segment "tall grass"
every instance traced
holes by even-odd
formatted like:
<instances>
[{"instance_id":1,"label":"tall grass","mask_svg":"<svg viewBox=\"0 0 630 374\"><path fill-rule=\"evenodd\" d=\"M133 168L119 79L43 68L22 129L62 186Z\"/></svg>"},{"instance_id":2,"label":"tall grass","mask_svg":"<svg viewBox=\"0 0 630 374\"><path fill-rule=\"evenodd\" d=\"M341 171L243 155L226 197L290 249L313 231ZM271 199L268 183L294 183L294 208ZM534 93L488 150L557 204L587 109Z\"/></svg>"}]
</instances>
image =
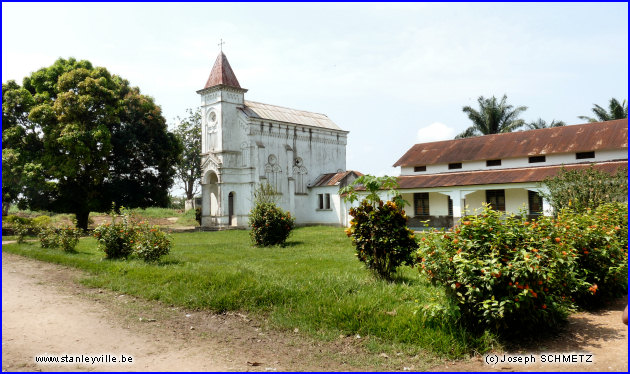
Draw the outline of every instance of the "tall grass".
<instances>
[{"instance_id":1,"label":"tall grass","mask_svg":"<svg viewBox=\"0 0 630 374\"><path fill-rule=\"evenodd\" d=\"M42 249L36 244L8 245L2 248L6 251L81 268L92 274L82 281L89 286L110 288L115 291L195 309L207 309L219 312L237 310L267 318L273 327L281 329L299 329L325 340L344 335L360 335L371 339L370 348L382 350L395 345L409 352L424 350L451 357L457 357L475 350L481 352L488 349L488 343L470 336L464 330L454 326L423 327L417 310L429 301L444 298L438 290L420 278L415 269L405 268L399 273L395 282L387 282L374 278L356 258L350 242L341 229L326 227L309 227L296 229L284 248L256 248L251 246L247 231L206 232L175 234L173 250L157 265L150 265L139 260L119 261L103 260L103 254L97 251L95 241L90 238L82 239L75 254L68 254L58 251Z\"/></svg>"}]
</instances>

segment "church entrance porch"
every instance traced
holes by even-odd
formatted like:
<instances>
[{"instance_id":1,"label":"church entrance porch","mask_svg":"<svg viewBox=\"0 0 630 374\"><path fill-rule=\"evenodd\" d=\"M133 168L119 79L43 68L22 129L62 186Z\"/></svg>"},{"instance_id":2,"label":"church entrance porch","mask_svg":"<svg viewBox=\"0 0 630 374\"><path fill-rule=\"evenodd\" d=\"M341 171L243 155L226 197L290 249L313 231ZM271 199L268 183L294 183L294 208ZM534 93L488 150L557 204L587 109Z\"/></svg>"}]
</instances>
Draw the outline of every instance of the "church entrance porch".
<instances>
[{"instance_id":1,"label":"church entrance porch","mask_svg":"<svg viewBox=\"0 0 630 374\"><path fill-rule=\"evenodd\" d=\"M216 226L220 224L218 218L220 215L221 209L220 205L219 182L217 174L213 171L208 171L202 180L202 204L201 208L202 218L201 226Z\"/></svg>"}]
</instances>

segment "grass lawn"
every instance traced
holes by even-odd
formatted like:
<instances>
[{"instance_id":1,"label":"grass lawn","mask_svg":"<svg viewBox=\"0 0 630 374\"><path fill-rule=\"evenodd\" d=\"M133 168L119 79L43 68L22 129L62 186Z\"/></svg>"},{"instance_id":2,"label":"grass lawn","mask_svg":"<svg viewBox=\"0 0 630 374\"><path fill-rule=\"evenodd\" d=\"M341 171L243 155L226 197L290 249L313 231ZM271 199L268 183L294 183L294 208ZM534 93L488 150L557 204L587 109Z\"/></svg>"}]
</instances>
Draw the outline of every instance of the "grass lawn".
<instances>
[{"instance_id":1,"label":"grass lawn","mask_svg":"<svg viewBox=\"0 0 630 374\"><path fill-rule=\"evenodd\" d=\"M169 256L164 257L160 263L151 265L136 259L124 261L103 259L104 254L97 250L94 238L81 238L76 254L40 248L39 243L13 244L3 246L4 251L76 267L87 271L91 275L81 281L89 286L108 288L118 292L160 301L166 304L219 312L237 310L267 320L272 328L292 330L296 328L320 339L331 340L343 335L361 335L367 349L381 352L395 349L410 354L425 350L441 356L457 357L474 351L481 352L488 350L490 343L472 337L458 327L423 327L417 310L427 302L442 299L440 292L421 278L416 269L404 268L393 283L375 279L355 257L353 247L341 228L321 227L306 227L295 230L289 239L287 247L257 248L251 246L247 231L202 232L173 234L174 245Z\"/></svg>"}]
</instances>

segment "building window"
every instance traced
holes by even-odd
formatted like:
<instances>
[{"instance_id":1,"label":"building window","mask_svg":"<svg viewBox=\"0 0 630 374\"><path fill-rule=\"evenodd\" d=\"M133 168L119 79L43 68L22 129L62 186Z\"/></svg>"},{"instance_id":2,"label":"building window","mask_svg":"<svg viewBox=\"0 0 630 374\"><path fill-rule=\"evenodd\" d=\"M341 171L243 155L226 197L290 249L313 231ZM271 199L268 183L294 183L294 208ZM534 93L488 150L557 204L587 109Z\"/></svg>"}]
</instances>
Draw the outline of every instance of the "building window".
<instances>
[{"instance_id":1,"label":"building window","mask_svg":"<svg viewBox=\"0 0 630 374\"><path fill-rule=\"evenodd\" d=\"M529 163L536 163L545 162L546 160L546 156L542 155L543 156L533 156L529 157Z\"/></svg>"},{"instance_id":2,"label":"building window","mask_svg":"<svg viewBox=\"0 0 630 374\"><path fill-rule=\"evenodd\" d=\"M501 211L505 211L505 193L502 189L500 190L486 190L486 201L490 206L490 208L496 210Z\"/></svg>"},{"instance_id":3,"label":"building window","mask_svg":"<svg viewBox=\"0 0 630 374\"><path fill-rule=\"evenodd\" d=\"M580 152L576 153L576 159L586 159L595 158L595 152L593 151L589 152Z\"/></svg>"},{"instance_id":4,"label":"building window","mask_svg":"<svg viewBox=\"0 0 630 374\"><path fill-rule=\"evenodd\" d=\"M281 178L282 168L278 164L278 159L273 153L268 156L267 164L265 164L265 176L268 182L274 189L278 194L282 194L282 188L283 184L281 182Z\"/></svg>"},{"instance_id":5,"label":"building window","mask_svg":"<svg viewBox=\"0 0 630 374\"><path fill-rule=\"evenodd\" d=\"M528 191L529 214L532 215L541 215L543 212L543 200L541 195L534 191Z\"/></svg>"},{"instance_id":6,"label":"building window","mask_svg":"<svg viewBox=\"0 0 630 374\"><path fill-rule=\"evenodd\" d=\"M486 166L501 166L501 159L497 159L499 160L487 160L486 162Z\"/></svg>"},{"instance_id":7,"label":"building window","mask_svg":"<svg viewBox=\"0 0 630 374\"><path fill-rule=\"evenodd\" d=\"M330 194L318 194L318 209L321 210L331 210L330 205L331 207L330 200Z\"/></svg>"},{"instance_id":8,"label":"building window","mask_svg":"<svg viewBox=\"0 0 630 374\"><path fill-rule=\"evenodd\" d=\"M422 172L426 171L426 166L415 166L414 168L414 172Z\"/></svg>"},{"instance_id":9,"label":"building window","mask_svg":"<svg viewBox=\"0 0 630 374\"><path fill-rule=\"evenodd\" d=\"M302 158L298 157L294 160L293 173L293 177L295 181L295 194L298 195L302 194L307 194L307 190L306 179L308 173L307 169L304 165Z\"/></svg>"},{"instance_id":10,"label":"building window","mask_svg":"<svg viewBox=\"0 0 630 374\"><path fill-rule=\"evenodd\" d=\"M429 193L414 193L414 210L415 216L429 216Z\"/></svg>"},{"instance_id":11,"label":"building window","mask_svg":"<svg viewBox=\"0 0 630 374\"><path fill-rule=\"evenodd\" d=\"M460 169L462 168L462 164L461 162L459 163L450 163L448 166L448 168L449 170L454 169Z\"/></svg>"},{"instance_id":12,"label":"building window","mask_svg":"<svg viewBox=\"0 0 630 374\"><path fill-rule=\"evenodd\" d=\"M449 195L448 197L448 216L452 217L453 215L453 201Z\"/></svg>"}]
</instances>

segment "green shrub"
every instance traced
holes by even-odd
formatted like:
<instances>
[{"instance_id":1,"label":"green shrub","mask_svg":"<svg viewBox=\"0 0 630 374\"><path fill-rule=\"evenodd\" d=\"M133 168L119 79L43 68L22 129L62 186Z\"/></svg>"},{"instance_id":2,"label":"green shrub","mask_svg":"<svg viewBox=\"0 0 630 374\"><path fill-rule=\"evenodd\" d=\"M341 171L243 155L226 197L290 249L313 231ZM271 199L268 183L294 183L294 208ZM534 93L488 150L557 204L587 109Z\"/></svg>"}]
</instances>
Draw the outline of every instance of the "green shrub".
<instances>
[{"instance_id":1,"label":"green shrub","mask_svg":"<svg viewBox=\"0 0 630 374\"><path fill-rule=\"evenodd\" d=\"M109 224L104 224L96 227L93 234L98 242L99 249L105 252L106 258L112 259L119 258L126 258L132 254L134 249L134 242L136 239L135 222L129 211L123 208L121 211L121 222L116 222L116 216L114 212L110 213L112 222Z\"/></svg>"},{"instance_id":2,"label":"green shrub","mask_svg":"<svg viewBox=\"0 0 630 374\"><path fill-rule=\"evenodd\" d=\"M292 230L295 226L295 222L289 212L285 212L273 203L257 203L251 211L249 218L249 224L251 228L250 235L253 243L257 246L261 246L284 245Z\"/></svg>"},{"instance_id":3,"label":"green shrub","mask_svg":"<svg viewBox=\"0 0 630 374\"><path fill-rule=\"evenodd\" d=\"M41 248L55 248L59 247L59 243L57 231L54 227L44 227L39 231L38 236L40 243Z\"/></svg>"},{"instance_id":4,"label":"green shrub","mask_svg":"<svg viewBox=\"0 0 630 374\"><path fill-rule=\"evenodd\" d=\"M400 265L405 264L413 264L412 254L418 247L412 231L407 227L407 217L403 209L405 202L397 189L398 183L396 178L387 176L379 177L364 175L359 177L350 184L339 191L340 195L344 196L344 200L352 203L360 198L359 192L367 191L362 201L357 208L350 208L350 214L352 218L350 228L346 230L347 235L351 237L356 249L359 260L365 263L366 267L382 278L390 279ZM392 199L385 204L381 199L381 193L392 194Z\"/></svg>"},{"instance_id":5,"label":"green shrub","mask_svg":"<svg viewBox=\"0 0 630 374\"><path fill-rule=\"evenodd\" d=\"M71 226L67 226L62 228L57 231L57 238L58 244L64 251L69 252L73 252L80 238L81 230L75 227Z\"/></svg>"},{"instance_id":6,"label":"green shrub","mask_svg":"<svg viewBox=\"0 0 630 374\"><path fill-rule=\"evenodd\" d=\"M32 219L32 224L34 228L38 231L50 225L51 221L51 217L46 215L42 215L36 217Z\"/></svg>"},{"instance_id":7,"label":"green shrub","mask_svg":"<svg viewBox=\"0 0 630 374\"><path fill-rule=\"evenodd\" d=\"M523 218L512 215L505 216L486 207L479 215L462 217L461 224L449 232L435 232L421 238L418 253L422 270L434 284L443 285L455 311L435 313L430 307L422 310L429 319L431 315L443 316L447 314L459 317L459 321L472 330L480 331L487 330L505 334L517 334L543 328L554 328L564 321L571 308L571 291L579 288L581 282L575 277L577 267L575 250L571 247L567 235L556 227L552 218L544 217L529 223Z\"/></svg>"},{"instance_id":8,"label":"green shrub","mask_svg":"<svg viewBox=\"0 0 630 374\"><path fill-rule=\"evenodd\" d=\"M195 220L199 223L197 224L201 225L202 212L201 208L198 207L194 209L195 215Z\"/></svg>"},{"instance_id":9,"label":"green shrub","mask_svg":"<svg viewBox=\"0 0 630 374\"><path fill-rule=\"evenodd\" d=\"M382 278L389 279L399 266L405 264L412 264L412 254L417 248L413 233L407 226L407 217L402 208L390 201L386 203L380 201L376 207L372 205L365 199L358 207L349 209L352 217L350 228L346 230L347 235L352 238L352 242L356 249L358 259L365 263L366 267Z\"/></svg>"},{"instance_id":10,"label":"green shrub","mask_svg":"<svg viewBox=\"0 0 630 374\"><path fill-rule=\"evenodd\" d=\"M160 257L169 254L172 243L171 238L166 234L160 230L158 226L154 226L150 227L146 225L143 225L138 228L136 235L137 238L135 248L135 253L146 262L156 262Z\"/></svg>"},{"instance_id":11,"label":"green shrub","mask_svg":"<svg viewBox=\"0 0 630 374\"><path fill-rule=\"evenodd\" d=\"M566 210L559 213L557 220L557 229L565 232L577 254L577 277L582 281L581 286L574 290L573 295L578 305L585 308L599 307L605 302L621 296L627 294L628 248L627 203L607 203L599 206L595 209L587 209L585 213L577 213Z\"/></svg>"},{"instance_id":12,"label":"green shrub","mask_svg":"<svg viewBox=\"0 0 630 374\"><path fill-rule=\"evenodd\" d=\"M24 243L26 236L35 234L35 230L33 224L32 219L30 218L21 217L16 215L9 215L4 218L4 220L13 231L14 235L17 235L17 243Z\"/></svg>"},{"instance_id":13,"label":"green shrub","mask_svg":"<svg viewBox=\"0 0 630 374\"><path fill-rule=\"evenodd\" d=\"M620 168L613 174L597 170L592 164L588 169L568 170L563 167L560 173L556 176L547 178L542 182L546 187L547 192L542 192L543 197L548 200L556 213L560 212L563 209L569 209L576 212L584 213L588 209L594 209L600 205L615 201L626 201L628 194L628 167Z\"/></svg>"}]
</instances>

